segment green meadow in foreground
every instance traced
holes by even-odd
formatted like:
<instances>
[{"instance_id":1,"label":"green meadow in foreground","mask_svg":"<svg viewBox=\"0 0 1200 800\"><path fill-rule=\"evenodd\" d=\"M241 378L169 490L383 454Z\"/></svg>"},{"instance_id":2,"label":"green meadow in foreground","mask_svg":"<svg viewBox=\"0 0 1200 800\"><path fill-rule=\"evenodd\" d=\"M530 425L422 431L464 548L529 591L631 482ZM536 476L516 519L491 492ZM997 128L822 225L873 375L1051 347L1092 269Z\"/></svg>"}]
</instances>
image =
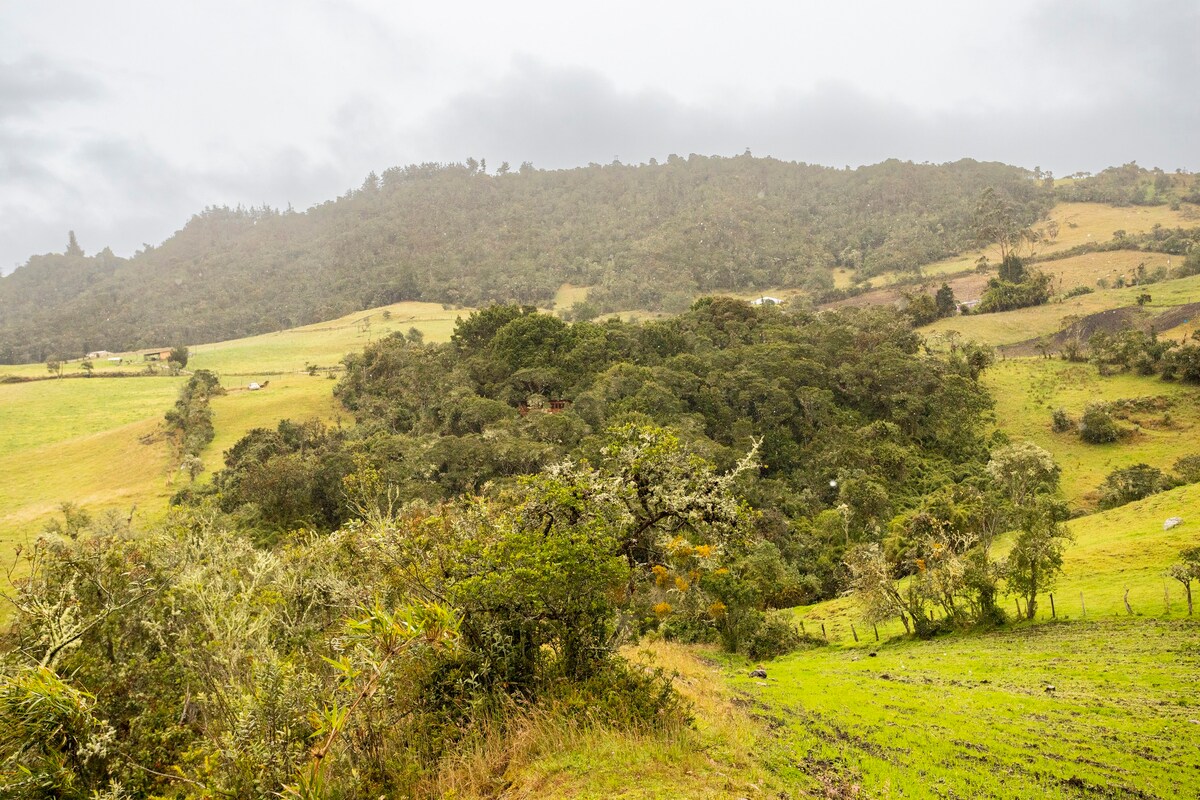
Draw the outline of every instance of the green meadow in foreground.
<instances>
[{"instance_id":1,"label":"green meadow in foreground","mask_svg":"<svg viewBox=\"0 0 1200 800\"><path fill-rule=\"evenodd\" d=\"M1200 626L1190 620L1109 620L1019 625L985 633L954 635L930 641L894 640L871 650L834 647L808 649L768 663L766 681L747 678L744 663L732 664L726 673L802 771L837 776L838 796L983 798L1194 797L1200 789L1200 701L1193 688L1200 663Z\"/></svg>"}]
</instances>

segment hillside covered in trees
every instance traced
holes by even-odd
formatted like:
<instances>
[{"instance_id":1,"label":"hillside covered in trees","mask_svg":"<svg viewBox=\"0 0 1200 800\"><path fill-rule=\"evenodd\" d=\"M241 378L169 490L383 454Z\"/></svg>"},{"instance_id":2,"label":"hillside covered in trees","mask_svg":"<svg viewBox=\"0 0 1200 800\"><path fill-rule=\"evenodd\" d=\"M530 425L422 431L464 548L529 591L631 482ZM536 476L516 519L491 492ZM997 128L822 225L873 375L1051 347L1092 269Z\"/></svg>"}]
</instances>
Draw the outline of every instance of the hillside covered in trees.
<instances>
[{"instance_id":1,"label":"hillside covered in trees","mask_svg":"<svg viewBox=\"0 0 1200 800\"><path fill-rule=\"evenodd\" d=\"M845 170L744 155L731 158L692 156L638 166L615 164L557 171L502 166L490 173L482 163L408 166L370 175L360 188L302 213L269 209L207 208L159 247L148 247L126 260L106 249L89 258L73 240L67 253L39 256L0 281L0 363L16 363L77 356L93 349L122 350L168 343L216 341L311 323L400 300L423 300L470 307L505 301L546 307L564 282L594 287L588 302L598 312L637 308L683 312L699 293L800 286L819 294L832 288L831 268L850 268L860 279L889 270L912 270L975 244L973 212L983 190L992 186L1028 226L1054 202L1048 182L1021 168L967 160L941 165L892 162Z\"/></svg>"}]
</instances>

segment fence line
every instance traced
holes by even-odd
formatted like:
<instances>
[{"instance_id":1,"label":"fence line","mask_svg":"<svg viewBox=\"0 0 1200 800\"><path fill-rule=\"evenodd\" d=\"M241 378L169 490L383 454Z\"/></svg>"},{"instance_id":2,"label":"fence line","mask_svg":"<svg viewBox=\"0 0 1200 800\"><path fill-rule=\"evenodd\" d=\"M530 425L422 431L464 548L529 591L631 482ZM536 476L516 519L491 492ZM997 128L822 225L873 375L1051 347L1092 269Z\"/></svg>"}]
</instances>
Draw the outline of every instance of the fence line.
<instances>
[{"instance_id":1,"label":"fence line","mask_svg":"<svg viewBox=\"0 0 1200 800\"><path fill-rule=\"evenodd\" d=\"M1182 585L1174 586L1164 579L1161 596L1153 599L1159 588L1148 589L1145 584L1091 592L1080 590L1076 598L1074 588L1038 595L1034 622L1061 620L1129 618L1164 619L1187 619L1187 599ZM802 635L816 635L816 629L808 627L820 625L820 635L825 641L838 644L870 644L908 633L898 617L872 625L872 631L864 637L859 635L855 625L863 622L861 617L841 614L836 617L822 616L807 616L798 620ZM1023 598L1014 597L1014 606L1008 609L1010 622L1027 622ZM947 616L938 608L932 610L934 621L944 620ZM1021 613L1016 617L1011 616L1014 608ZM1200 606L1200 596L1196 596L1196 604ZM1194 587L1193 591L1200 594L1200 588ZM1194 617L1200 620L1200 609ZM1090 599L1093 608L1087 607Z\"/></svg>"}]
</instances>

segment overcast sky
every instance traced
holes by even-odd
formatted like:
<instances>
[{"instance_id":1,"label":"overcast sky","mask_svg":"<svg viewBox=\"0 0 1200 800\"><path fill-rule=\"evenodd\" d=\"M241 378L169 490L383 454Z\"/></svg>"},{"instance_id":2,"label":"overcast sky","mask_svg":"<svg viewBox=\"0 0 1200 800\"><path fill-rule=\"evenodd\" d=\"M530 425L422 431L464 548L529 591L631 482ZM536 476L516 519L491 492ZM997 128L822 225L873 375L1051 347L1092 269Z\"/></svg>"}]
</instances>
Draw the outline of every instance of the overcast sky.
<instances>
[{"instance_id":1,"label":"overcast sky","mask_svg":"<svg viewBox=\"0 0 1200 800\"><path fill-rule=\"evenodd\" d=\"M1200 171L1200 1L1003 0L999 2L645 2L324 2L319 0L167 2L0 0L0 271L8 272L34 253L63 250L70 228L89 254L109 245L121 256L167 237L207 204L310 207L360 184L368 172L406 163L478 158L556 168L695 153L731 155L744 152L836 166L870 164L888 158L941 162L967 157L1049 169L1060 175L1125 163Z\"/></svg>"}]
</instances>

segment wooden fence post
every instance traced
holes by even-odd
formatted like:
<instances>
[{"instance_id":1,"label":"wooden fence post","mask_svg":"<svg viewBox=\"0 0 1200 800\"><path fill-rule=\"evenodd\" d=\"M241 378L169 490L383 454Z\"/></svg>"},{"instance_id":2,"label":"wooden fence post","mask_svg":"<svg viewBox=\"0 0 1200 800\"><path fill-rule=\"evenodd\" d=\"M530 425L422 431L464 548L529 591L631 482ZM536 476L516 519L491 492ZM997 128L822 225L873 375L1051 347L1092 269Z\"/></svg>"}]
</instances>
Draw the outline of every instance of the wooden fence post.
<instances>
[{"instance_id":1,"label":"wooden fence post","mask_svg":"<svg viewBox=\"0 0 1200 800\"><path fill-rule=\"evenodd\" d=\"M802 631L802 635L807 636L805 625L803 620L800 620L800 626Z\"/></svg>"},{"instance_id":2,"label":"wooden fence post","mask_svg":"<svg viewBox=\"0 0 1200 800\"><path fill-rule=\"evenodd\" d=\"M1082 613L1082 616L1086 618L1086 607L1084 599L1084 595L1082 591L1080 591L1080 597Z\"/></svg>"},{"instance_id":3,"label":"wooden fence post","mask_svg":"<svg viewBox=\"0 0 1200 800\"><path fill-rule=\"evenodd\" d=\"M1052 618L1056 618L1056 612L1055 608L1054 597L1052 593L1049 596L1052 612Z\"/></svg>"},{"instance_id":4,"label":"wooden fence post","mask_svg":"<svg viewBox=\"0 0 1200 800\"><path fill-rule=\"evenodd\" d=\"M1014 600L1017 610L1017 617L1019 620L1022 616L1020 601L1020 597L1015 597Z\"/></svg>"},{"instance_id":5,"label":"wooden fence post","mask_svg":"<svg viewBox=\"0 0 1200 800\"><path fill-rule=\"evenodd\" d=\"M877 624L873 623L874 632L875 636L875 639L878 643L879 639L879 635L878 631Z\"/></svg>"},{"instance_id":6,"label":"wooden fence post","mask_svg":"<svg viewBox=\"0 0 1200 800\"><path fill-rule=\"evenodd\" d=\"M856 643L859 641L855 627L851 622L851 627L852 633L854 640Z\"/></svg>"},{"instance_id":7,"label":"wooden fence post","mask_svg":"<svg viewBox=\"0 0 1200 800\"><path fill-rule=\"evenodd\" d=\"M828 641L828 634L827 634L824 622L822 622L821 625L822 634L826 641Z\"/></svg>"}]
</instances>

